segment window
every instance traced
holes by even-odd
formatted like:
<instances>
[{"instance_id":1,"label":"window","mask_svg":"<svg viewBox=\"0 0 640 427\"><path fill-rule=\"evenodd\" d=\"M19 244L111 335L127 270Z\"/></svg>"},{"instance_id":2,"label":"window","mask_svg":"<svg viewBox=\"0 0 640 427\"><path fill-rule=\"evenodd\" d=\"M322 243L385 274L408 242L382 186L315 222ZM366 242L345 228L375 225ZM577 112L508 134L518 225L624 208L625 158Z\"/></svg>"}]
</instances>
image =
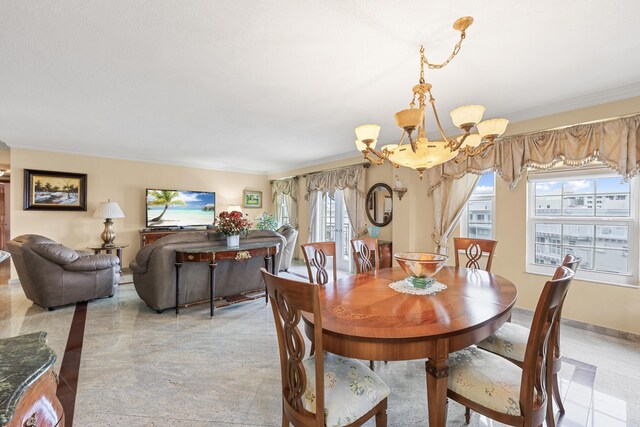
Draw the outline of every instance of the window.
<instances>
[{"instance_id":1,"label":"window","mask_svg":"<svg viewBox=\"0 0 640 427\"><path fill-rule=\"evenodd\" d=\"M528 256L527 271L537 273L552 274L554 268L561 263L565 255L571 253L582 258L577 278L615 284L637 285L637 255L638 237L635 180L624 182L620 177L600 168L587 171L568 171L531 174L528 186L529 196L527 246Z\"/></svg>"},{"instance_id":2,"label":"window","mask_svg":"<svg viewBox=\"0 0 640 427\"><path fill-rule=\"evenodd\" d=\"M289 224L289 215L288 211L287 198L284 194L279 194L278 199L277 198L276 203L280 203L281 208L279 213L279 217L277 218L276 219L278 223L279 226L286 225L284 224Z\"/></svg>"},{"instance_id":3,"label":"window","mask_svg":"<svg viewBox=\"0 0 640 427\"><path fill-rule=\"evenodd\" d=\"M319 213L316 226L317 230L318 241L332 241L336 242L336 250L338 255L336 259L338 269L346 270L350 270L351 266L351 249L350 240L352 237L352 232L345 205L342 190L337 189L332 197L328 192L318 192L318 205Z\"/></svg>"},{"instance_id":4,"label":"window","mask_svg":"<svg viewBox=\"0 0 640 427\"><path fill-rule=\"evenodd\" d=\"M494 230L495 188L495 175L492 171L492 173L481 176L469 200L461 218L461 236L465 237L483 239L494 239Z\"/></svg>"}]
</instances>

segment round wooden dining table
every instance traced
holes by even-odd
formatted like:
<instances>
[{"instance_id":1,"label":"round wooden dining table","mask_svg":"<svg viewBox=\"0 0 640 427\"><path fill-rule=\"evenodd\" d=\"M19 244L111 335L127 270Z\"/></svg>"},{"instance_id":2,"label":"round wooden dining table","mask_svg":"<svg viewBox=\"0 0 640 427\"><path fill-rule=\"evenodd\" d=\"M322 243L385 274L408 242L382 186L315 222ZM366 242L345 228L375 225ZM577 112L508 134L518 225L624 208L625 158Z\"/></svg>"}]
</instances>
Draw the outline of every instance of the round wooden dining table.
<instances>
[{"instance_id":1,"label":"round wooden dining table","mask_svg":"<svg viewBox=\"0 0 640 427\"><path fill-rule=\"evenodd\" d=\"M388 287L390 283L402 280L408 275L400 268L390 268L344 277L334 282L330 282L320 288L320 300L322 312L323 347L326 351L347 357L366 360L398 361L426 358L427 396L429 423L431 427L446 426L448 368L446 362L449 354L481 341L502 326L509 317L517 296L517 291L513 283L497 275L481 270L451 267L444 267L435 277L437 281L447 285L447 289L431 295L416 295L401 293ZM307 337L313 338L313 316L303 313Z\"/></svg>"}]
</instances>

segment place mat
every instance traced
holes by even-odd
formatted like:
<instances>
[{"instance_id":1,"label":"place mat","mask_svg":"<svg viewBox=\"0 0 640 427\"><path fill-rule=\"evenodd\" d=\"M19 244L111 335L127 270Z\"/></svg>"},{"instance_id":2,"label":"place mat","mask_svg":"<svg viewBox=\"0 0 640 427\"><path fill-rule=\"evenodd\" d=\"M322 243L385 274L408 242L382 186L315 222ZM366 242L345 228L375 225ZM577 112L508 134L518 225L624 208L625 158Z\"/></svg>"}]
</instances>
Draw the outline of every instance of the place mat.
<instances>
[{"instance_id":1,"label":"place mat","mask_svg":"<svg viewBox=\"0 0 640 427\"><path fill-rule=\"evenodd\" d=\"M412 286L404 280L390 283L389 287L397 292L415 295L431 295L443 290L447 289L447 286L437 281L434 282L429 286L424 289L416 288Z\"/></svg>"}]
</instances>

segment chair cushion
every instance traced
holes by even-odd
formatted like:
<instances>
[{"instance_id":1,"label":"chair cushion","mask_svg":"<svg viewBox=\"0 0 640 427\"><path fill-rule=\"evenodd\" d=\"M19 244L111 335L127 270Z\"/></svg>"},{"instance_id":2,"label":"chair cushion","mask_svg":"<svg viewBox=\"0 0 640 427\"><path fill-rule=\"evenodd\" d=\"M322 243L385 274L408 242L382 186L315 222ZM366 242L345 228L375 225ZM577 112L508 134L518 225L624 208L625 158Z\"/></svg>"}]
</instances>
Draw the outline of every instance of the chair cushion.
<instances>
[{"instance_id":1,"label":"chair cushion","mask_svg":"<svg viewBox=\"0 0 640 427\"><path fill-rule=\"evenodd\" d=\"M519 397L522 372L521 368L509 361L499 356L473 346L451 354L447 362L449 366L448 388L452 391L487 408L506 414L516 416L520 415Z\"/></svg>"},{"instance_id":2,"label":"chair cushion","mask_svg":"<svg viewBox=\"0 0 640 427\"><path fill-rule=\"evenodd\" d=\"M508 322L495 332L495 333L476 345L479 347L507 358L521 362L524 362L525 353L526 347L530 332L530 329Z\"/></svg>"},{"instance_id":3,"label":"chair cushion","mask_svg":"<svg viewBox=\"0 0 640 427\"><path fill-rule=\"evenodd\" d=\"M325 412L325 426L332 427L350 424L368 412L389 395L390 389L375 373L359 361L324 352ZM303 361L303 365L307 374L307 386L302 401L304 407L308 412L316 413L315 374L315 355Z\"/></svg>"},{"instance_id":4,"label":"chair cushion","mask_svg":"<svg viewBox=\"0 0 640 427\"><path fill-rule=\"evenodd\" d=\"M79 258L79 254L76 251L61 244L41 243L36 243L30 246L35 253L57 264L62 265L68 264L75 261Z\"/></svg>"}]
</instances>

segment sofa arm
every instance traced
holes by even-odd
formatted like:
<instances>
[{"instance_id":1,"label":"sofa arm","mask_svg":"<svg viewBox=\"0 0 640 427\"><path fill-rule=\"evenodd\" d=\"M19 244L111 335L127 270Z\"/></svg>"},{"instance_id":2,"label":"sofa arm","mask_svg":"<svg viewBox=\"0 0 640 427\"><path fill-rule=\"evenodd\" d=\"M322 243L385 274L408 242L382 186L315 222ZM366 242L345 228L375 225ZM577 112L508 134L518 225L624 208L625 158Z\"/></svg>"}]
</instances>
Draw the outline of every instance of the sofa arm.
<instances>
[{"instance_id":1,"label":"sofa arm","mask_svg":"<svg viewBox=\"0 0 640 427\"><path fill-rule=\"evenodd\" d=\"M116 255L102 254L98 254L96 255L86 255L79 257L76 261L62 266L65 270L72 271L96 271L111 268L119 265L119 259Z\"/></svg>"},{"instance_id":2,"label":"sofa arm","mask_svg":"<svg viewBox=\"0 0 640 427\"><path fill-rule=\"evenodd\" d=\"M129 267L132 271L133 273L140 274L145 273L147 270L146 266L142 266L137 263L136 261L132 261L129 265Z\"/></svg>"}]
</instances>

